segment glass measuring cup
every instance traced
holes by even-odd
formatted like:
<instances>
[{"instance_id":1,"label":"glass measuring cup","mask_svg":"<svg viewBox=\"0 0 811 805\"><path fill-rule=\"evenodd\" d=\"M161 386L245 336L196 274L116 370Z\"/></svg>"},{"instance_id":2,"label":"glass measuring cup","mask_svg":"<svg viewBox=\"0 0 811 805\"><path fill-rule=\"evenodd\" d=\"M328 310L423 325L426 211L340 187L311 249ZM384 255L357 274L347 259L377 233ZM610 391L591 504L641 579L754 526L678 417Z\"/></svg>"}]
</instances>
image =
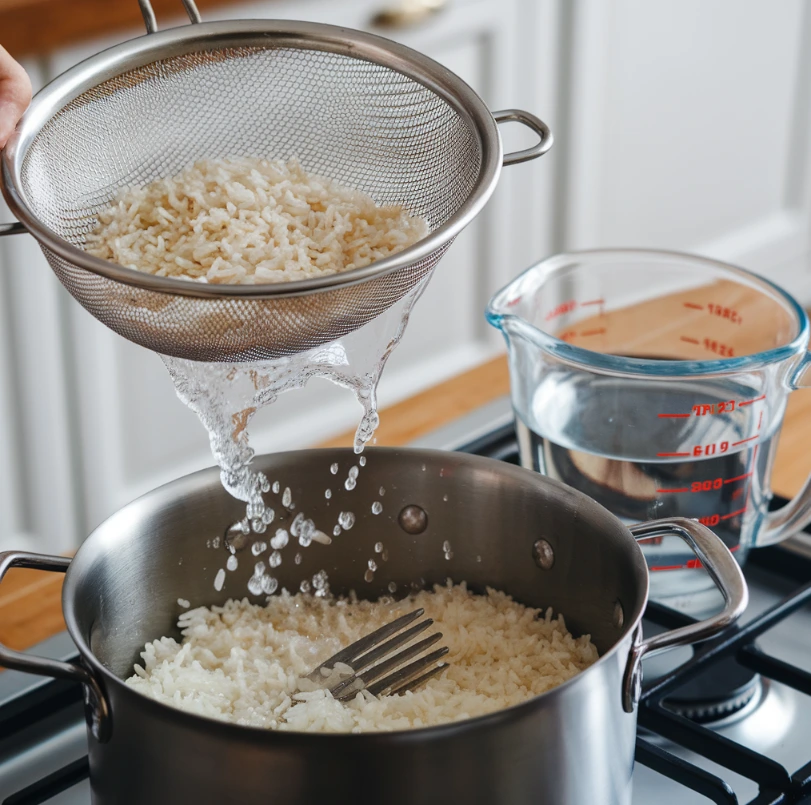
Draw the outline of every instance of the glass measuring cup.
<instances>
[{"instance_id":1,"label":"glass measuring cup","mask_svg":"<svg viewBox=\"0 0 811 805\"><path fill-rule=\"evenodd\" d=\"M771 470L789 392L803 386L808 360L809 319L798 303L775 285L747 271L692 255L642 250L605 250L556 255L530 268L491 298L487 319L504 334L508 346L512 396L522 464L589 494L628 523L678 515L697 519L714 530L742 563L750 548L778 542L811 522L811 481L785 508L769 513ZM653 579L652 592L659 597L698 592L712 583L681 540L665 537L642 544Z\"/></svg>"}]
</instances>

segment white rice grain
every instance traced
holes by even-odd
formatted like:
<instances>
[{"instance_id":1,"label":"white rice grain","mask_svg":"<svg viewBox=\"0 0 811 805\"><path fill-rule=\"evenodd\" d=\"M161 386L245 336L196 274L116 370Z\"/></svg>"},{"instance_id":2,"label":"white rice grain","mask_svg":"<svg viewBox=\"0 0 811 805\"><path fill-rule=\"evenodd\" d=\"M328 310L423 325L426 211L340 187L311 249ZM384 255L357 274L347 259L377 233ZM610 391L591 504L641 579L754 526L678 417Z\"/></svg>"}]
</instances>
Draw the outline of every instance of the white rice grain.
<instances>
[{"instance_id":1,"label":"white rice grain","mask_svg":"<svg viewBox=\"0 0 811 805\"><path fill-rule=\"evenodd\" d=\"M419 593L395 604L390 598L372 602L349 599L327 599L284 593L270 598L265 608L235 599L220 607L200 607L180 614L183 643L165 637L147 644L129 685L154 699L194 713L239 724L280 730L346 732L386 731L424 727L478 716L515 704L552 689L591 665L599 656L588 635L574 638L567 630L562 616L522 606L500 591L488 590L487 595L474 595L462 584ZM364 691L347 703L338 702L328 693L303 677L341 648L416 607L422 607L443 634L442 645L448 645L447 668L415 692L377 698Z\"/></svg>"},{"instance_id":2,"label":"white rice grain","mask_svg":"<svg viewBox=\"0 0 811 805\"><path fill-rule=\"evenodd\" d=\"M130 268L159 276L182 278L212 284L248 284L277 283L323 276L362 267L407 248L429 234L426 220L409 214L400 206L378 206L369 195L304 171L295 159L289 161L240 158L200 161L175 176L121 191L110 208L99 213L97 227L86 236L85 247L89 253Z\"/></svg>"}]
</instances>

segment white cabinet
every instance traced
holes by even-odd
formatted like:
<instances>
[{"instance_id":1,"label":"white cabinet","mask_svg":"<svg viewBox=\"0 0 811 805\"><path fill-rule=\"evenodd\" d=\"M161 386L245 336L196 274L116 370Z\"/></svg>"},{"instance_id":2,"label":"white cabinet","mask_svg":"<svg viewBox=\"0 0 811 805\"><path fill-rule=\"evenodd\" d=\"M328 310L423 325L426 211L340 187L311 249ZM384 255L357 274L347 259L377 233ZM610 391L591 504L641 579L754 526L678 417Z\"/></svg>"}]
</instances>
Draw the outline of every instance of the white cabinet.
<instances>
[{"instance_id":1,"label":"white cabinet","mask_svg":"<svg viewBox=\"0 0 811 805\"><path fill-rule=\"evenodd\" d=\"M579 0L571 5L568 96L571 109L559 134L566 153L563 244L567 249L601 246L644 246L685 250L728 260L765 274L809 302L811 298L810 192L811 8L802 0L786 0L766 4L753 0L659 0L650 4L636 0Z\"/></svg>"}]
</instances>

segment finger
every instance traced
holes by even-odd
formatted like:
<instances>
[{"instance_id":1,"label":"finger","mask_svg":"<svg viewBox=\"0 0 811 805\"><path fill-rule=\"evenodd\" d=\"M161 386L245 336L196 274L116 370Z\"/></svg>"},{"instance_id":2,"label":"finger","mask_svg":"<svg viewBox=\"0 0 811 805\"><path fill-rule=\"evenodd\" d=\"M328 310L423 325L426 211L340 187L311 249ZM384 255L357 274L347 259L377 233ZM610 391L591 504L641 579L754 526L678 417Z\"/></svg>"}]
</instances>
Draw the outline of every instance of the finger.
<instances>
[{"instance_id":1,"label":"finger","mask_svg":"<svg viewBox=\"0 0 811 805\"><path fill-rule=\"evenodd\" d=\"M4 48L0 45L0 148L4 147L18 121L30 102L32 95L32 89L30 80L24 69L12 58Z\"/></svg>"}]
</instances>

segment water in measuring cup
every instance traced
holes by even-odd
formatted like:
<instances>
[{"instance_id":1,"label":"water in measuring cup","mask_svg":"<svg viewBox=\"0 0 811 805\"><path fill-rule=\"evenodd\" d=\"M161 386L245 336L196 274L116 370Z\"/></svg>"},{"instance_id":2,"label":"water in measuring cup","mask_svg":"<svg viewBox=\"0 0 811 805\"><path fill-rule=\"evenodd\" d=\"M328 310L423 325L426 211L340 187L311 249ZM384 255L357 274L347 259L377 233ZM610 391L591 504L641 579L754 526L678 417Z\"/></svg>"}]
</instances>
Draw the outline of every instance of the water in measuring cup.
<instances>
[{"instance_id":1,"label":"water in measuring cup","mask_svg":"<svg viewBox=\"0 0 811 805\"><path fill-rule=\"evenodd\" d=\"M768 476L778 428L768 429L765 399L732 384L676 383L665 381L586 377L562 370L546 375L525 410L516 410L522 464L561 481L589 495L627 523L677 516L695 518L713 529L741 560L768 507ZM652 593L660 598L710 587L711 583L684 542L675 536L644 542L643 550L652 573Z\"/></svg>"}]
</instances>

